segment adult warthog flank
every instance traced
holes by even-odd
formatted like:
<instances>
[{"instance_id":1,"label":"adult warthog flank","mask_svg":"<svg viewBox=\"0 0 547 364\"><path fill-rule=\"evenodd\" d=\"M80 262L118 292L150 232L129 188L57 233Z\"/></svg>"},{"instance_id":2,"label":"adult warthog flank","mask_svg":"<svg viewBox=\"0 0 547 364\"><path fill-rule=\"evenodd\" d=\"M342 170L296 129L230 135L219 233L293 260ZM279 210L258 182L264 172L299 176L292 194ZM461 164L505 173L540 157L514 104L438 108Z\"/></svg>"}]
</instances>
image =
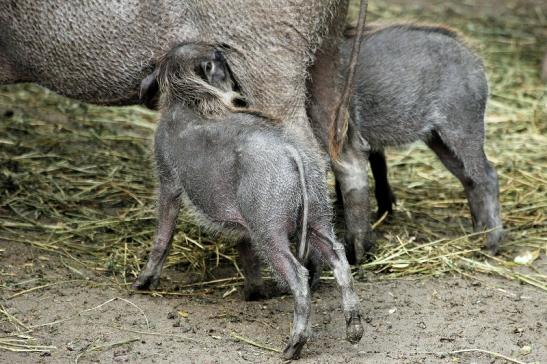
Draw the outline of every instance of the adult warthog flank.
<instances>
[{"instance_id":1,"label":"adult warthog flank","mask_svg":"<svg viewBox=\"0 0 547 364\"><path fill-rule=\"evenodd\" d=\"M340 94L339 69L339 47L347 11L348 0L243 0L225 1L201 0L160 0L152 2L91 0L84 3L55 0L44 2L33 0L10 1L0 0L0 84L34 82L67 96L88 102L107 105L125 105L139 103L139 87L141 82L154 68L157 58L175 45L184 42L202 42L221 46L236 79L236 88L245 98L250 108L262 111L280 121L308 124L307 107L313 123L327 143L328 131L335 114ZM345 214L350 245L363 246L367 236L360 225L366 218L363 190L346 183ZM366 161L361 157L359 140L350 137L341 151L339 164L335 165L335 174L340 181L358 180L365 175ZM304 133L312 138L310 128L304 128ZM306 105L307 91L311 102Z\"/></svg>"},{"instance_id":2,"label":"adult warthog flank","mask_svg":"<svg viewBox=\"0 0 547 364\"><path fill-rule=\"evenodd\" d=\"M334 0L271 1L267 0L251 1L240 0L225 2L206 0L167 0L148 2L125 0L118 2L96 0L83 3L54 0L49 2L31 1L2 1L0 19L0 83L35 82L66 96L97 104L116 105L137 103L140 82L150 72L157 57L179 42L202 42L225 45L224 53L238 78L237 82L250 104L259 109L270 110L281 117L296 110L303 110L305 98L305 79L316 50L328 34L334 20L346 13L346 1Z\"/></svg>"}]
</instances>

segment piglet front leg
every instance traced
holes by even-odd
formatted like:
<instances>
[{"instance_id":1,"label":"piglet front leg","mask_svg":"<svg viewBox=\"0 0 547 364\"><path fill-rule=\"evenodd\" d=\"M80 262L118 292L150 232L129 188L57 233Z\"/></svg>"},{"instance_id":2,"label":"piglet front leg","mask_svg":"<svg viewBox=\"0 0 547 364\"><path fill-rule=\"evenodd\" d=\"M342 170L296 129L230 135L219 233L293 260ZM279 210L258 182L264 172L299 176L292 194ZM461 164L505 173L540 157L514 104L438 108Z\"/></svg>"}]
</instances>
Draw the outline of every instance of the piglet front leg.
<instances>
[{"instance_id":1,"label":"piglet front leg","mask_svg":"<svg viewBox=\"0 0 547 364\"><path fill-rule=\"evenodd\" d=\"M156 230L154 246L151 251L148 262L133 285L134 288L144 290L157 288L161 271L170 247L180 208L180 203L179 194L160 188L158 204L158 225Z\"/></svg>"}]
</instances>

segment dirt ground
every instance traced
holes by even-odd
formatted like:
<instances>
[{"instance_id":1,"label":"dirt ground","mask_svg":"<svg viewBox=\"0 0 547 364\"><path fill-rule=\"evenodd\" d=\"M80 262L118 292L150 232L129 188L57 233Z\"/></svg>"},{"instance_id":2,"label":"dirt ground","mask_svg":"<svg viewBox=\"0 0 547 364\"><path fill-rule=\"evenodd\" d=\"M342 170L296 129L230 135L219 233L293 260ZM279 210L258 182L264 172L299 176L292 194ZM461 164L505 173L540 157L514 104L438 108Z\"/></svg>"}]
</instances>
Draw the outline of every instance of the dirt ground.
<instances>
[{"instance_id":1,"label":"dirt ground","mask_svg":"<svg viewBox=\"0 0 547 364\"><path fill-rule=\"evenodd\" d=\"M279 354L253 345L235 336L275 349L282 349L288 334L292 316L292 297L284 296L259 302L246 302L241 299L241 289L231 284L223 289L186 291L181 290L181 296L158 296L135 294L102 279L97 282L86 272L71 272L58 255L52 255L21 245L0 241L1 258L4 263L2 275L3 284L9 287L3 301L4 309L27 326L45 326L34 328L32 335L40 345L50 345L56 348L49 354L0 352L0 363L174 363L281 362ZM470 280L454 277L411 279L383 281L371 276L359 277L356 289L362 301L365 319L365 336L355 347L344 340L345 327L338 292L333 282L325 281L313 295L313 337L303 351L301 363L505 363L505 359L478 351L452 353L459 350L479 349L505 355L524 362L546 363L547 354L547 301L544 293L531 287L485 276ZM171 267L165 273L164 287L178 285L184 274ZM40 286L39 281L49 286L11 298L10 296L26 288ZM0 322L0 332L14 329L6 322ZM543 270L547 265L544 258L537 267ZM218 280L227 274L220 270ZM11 281L18 282L19 286L10 286Z\"/></svg>"}]
</instances>

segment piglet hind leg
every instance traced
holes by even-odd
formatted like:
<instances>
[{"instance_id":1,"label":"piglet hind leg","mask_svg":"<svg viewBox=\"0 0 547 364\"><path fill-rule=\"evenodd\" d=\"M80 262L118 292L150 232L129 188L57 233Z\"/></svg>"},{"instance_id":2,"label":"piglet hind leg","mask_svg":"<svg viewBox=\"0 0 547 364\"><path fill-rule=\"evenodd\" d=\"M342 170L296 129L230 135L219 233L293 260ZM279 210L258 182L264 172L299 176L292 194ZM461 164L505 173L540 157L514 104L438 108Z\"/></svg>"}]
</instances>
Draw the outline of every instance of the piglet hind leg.
<instances>
[{"instance_id":1,"label":"piglet hind leg","mask_svg":"<svg viewBox=\"0 0 547 364\"><path fill-rule=\"evenodd\" d=\"M289 287L294 298L294 308L293 321L289 340L283 352L283 358L289 360L298 358L304 345L309 339L311 330L310 325L311 295L308 283L309 279L309 274L307 270L294 256L290 250L290 242L287 236L276 234L272 236L254 240L261 243L255 244L269 265L273 273L281 284Z\"/></svg>"},{"instance_id":2,"label":"piglet hind leg","mask_svg":"<svg viewBox=\"0 0 547 364\"><path fill-rule=\"evenodd\" d=\"M178 215L180 208L180 203L179 194L164 189L160 189L158 204L158 223L155 235L154 245L150 253L148 261L133 285L134 288L143 290L148 289L153 289L157 288L163 265L168 253L176 224Z\"/></svg>"},{"instance_id":3,"label":"piglet hind leg","mask_svg":"<svg viewBox=\"0 0 547 364\"><path fill-rule=\"evenodd\" d=\"M311 229L310 240L311 249L319 251L325 259L333 271L336 280L341 290L342 298L342 305L346 323L346 338L351 343L358 343L362 337L364 332L364 328L362 324L362 314L359 299L354 289L350 266L346 258L345 253L344 246L335 240L334 233L323 228Z\"/></svg>"},{"instance_id":4,"label":"piglet hind leg","mask_svg":"<svg viewBox=\"0 0 547 364\"><path fill-rule=\"evenodd\" d=\"M481 231L488 230L486 246L493 254L497 253L503 234L499 198L499 190L497 174L487 159L483 150L482 141L471 138L459 139L455 137L446 136L434 133L427 144L437 155L441 161L460 181L464 187L468 201L475 231Z\"/></svg>"}]
</instances>

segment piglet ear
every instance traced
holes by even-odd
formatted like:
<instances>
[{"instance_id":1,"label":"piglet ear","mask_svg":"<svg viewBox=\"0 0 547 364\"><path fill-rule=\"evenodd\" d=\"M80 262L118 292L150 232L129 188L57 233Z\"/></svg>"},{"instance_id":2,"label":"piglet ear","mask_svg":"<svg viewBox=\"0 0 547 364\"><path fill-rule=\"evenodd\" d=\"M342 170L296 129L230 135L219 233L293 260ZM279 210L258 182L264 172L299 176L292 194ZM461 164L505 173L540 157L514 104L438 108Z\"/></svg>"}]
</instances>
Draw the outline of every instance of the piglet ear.
<instances>
[{"instance_id":1,"label":"piglet ear","mask_svg":"<svg viewBox=\"0 0 547 364\"><path fill-rule=\"evenodd\" d=\"M154 110L158 108L159 100L159 86L157 78L158 76L158 71L157 69L143 79L140 86L139 98L141 103L147 107Z\"/></svg>"}]
</instances>

